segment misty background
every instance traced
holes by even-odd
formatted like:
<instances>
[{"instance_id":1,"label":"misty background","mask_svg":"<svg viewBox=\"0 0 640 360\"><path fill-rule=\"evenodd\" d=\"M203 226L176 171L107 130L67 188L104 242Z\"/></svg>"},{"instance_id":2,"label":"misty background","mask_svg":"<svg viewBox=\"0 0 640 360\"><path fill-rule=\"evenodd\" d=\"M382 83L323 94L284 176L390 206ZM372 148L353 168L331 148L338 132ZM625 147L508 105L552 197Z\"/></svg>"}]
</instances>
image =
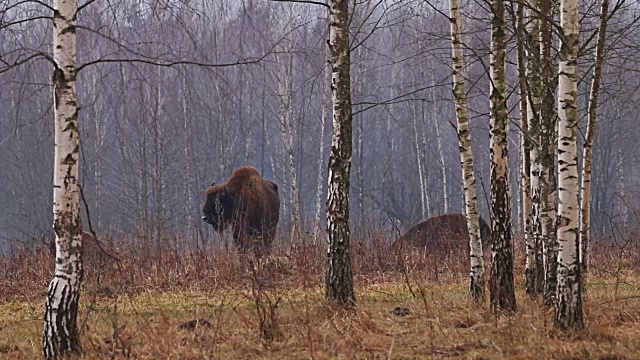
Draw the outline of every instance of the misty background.
<instances>
[{"instance_id":1,"label":"misty background","mask_svg":"<svg viewBox=\"0 0 640 360\"><path fill-rule=\"evenodd\" d=\"M254 0L122 0L90 3L78 16L78 88L81 143L80 178L94 230L101 234L142 239L182 237L201 243L218 241L217 235L200 219L205 189L214 181L221 184L238 166L251 165L280 186L281 202L280 235L291 229L298 207L305 232L325 223L327 163L331 140L331 111L326 63L327 11L322 6ZM447 2L363 0L356 3L351 24L353 120L353 151L351 183L351 220L357 234L380 226L396 234L430 216L462 211L462 182L451 85L451 50ZM18 66L11 65L37 53L51 53L51 10L40 4L2 0L0 36L0 241L5 252L19 244L39 244L42 236L52 234L53 117L51 75L54 68L42 55ZM640 153L640 62L640 2L625 3L610 21L594 150L592 222L593 235L610 233L612 225L631 226L638 221ZM489 9L485 2L463 1L467 69L466 73L479 206L483 217L488 220L489 166ZM515 41L510 25L507 67L510 114L510 179L514 231L520 231L520 142ZM580 143L583 139L595 41L589 40L598 23L598 2L586 0L581 8L580 99Z\"/></svg>"}]
</instances>

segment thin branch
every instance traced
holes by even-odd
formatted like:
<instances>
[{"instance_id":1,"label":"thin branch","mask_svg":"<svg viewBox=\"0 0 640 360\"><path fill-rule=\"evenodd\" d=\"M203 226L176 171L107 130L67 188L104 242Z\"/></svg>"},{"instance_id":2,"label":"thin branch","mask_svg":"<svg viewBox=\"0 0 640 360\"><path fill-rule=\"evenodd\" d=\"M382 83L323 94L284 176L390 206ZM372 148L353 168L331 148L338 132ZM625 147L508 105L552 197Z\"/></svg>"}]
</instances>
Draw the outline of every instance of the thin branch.
<instances>
[{"instance_id":1,"label":"thin branch","mask_svg":"<svg viewBox=\"0 0 640 360\"><path fill-rule=\"evenodd\" d=\"M277 2L283 2L298 3L302 3L318 5L322 6L328 9L330 9L330 6L327 4L322 2L309 0L270 0L268 1Z\"/></svg>"}]
</instances>

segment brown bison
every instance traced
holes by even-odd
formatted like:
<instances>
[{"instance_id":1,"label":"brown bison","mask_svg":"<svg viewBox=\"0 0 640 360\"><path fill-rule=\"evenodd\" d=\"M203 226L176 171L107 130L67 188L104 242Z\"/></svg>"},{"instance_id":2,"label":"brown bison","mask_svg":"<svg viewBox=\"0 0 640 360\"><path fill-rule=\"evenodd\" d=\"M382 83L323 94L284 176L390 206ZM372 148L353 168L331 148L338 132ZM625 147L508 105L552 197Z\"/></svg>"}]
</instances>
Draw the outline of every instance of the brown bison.
<instances>
[{"instance_id":1,"label":"brown bison","mask_svg":"<svg viewBox=\"0 0 640 360\"><path fill-rule=\"evenodd\" d=\"M263 179L255 168L246 166L235 170L231 177L225 183L218 185L213 184L206 191L206 199L203 209L203 220L211 225L218 233L222 233L228 224L231 224L234 242L239 252L244 254L250 247L256 250L269 247L273 240L279 219L280 201L277 185L270 181Z\"/></svg>"},{"instance_id":2,"label":"brown bison","mask_svg":"<svg viewBox=\"0 0 640 360\"><path fill-rule=\"evenodd\" d=\"M394 243L393 246L397 250L400 246L407 247L438 249L447 251L456 250L460 250L465 245L468 250L468 230L465 214L453 213L433 217L421 222L414 226ZM480 230L483 247L491 243L491 228L481 216L480 219Z\"/></svg>"}]
</instances>

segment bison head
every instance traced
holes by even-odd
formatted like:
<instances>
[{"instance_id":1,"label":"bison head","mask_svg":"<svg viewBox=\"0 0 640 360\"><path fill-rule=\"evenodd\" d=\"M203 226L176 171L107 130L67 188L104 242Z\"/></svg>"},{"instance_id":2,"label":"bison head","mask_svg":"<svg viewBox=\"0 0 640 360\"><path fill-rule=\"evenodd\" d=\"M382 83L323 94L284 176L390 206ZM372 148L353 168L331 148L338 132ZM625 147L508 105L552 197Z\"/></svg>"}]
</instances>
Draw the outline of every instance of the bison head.
<instances>
[{"instance_id":1,"label":"bison head","mask_svg":"<svg viewBox=\"0 0 640 360\"><path fill-rule=\"evenodd\" d=\"M216 185L213 183L211 187L206 192L206 200L203 209L203 213L202 220L212 225L215 230L219 232L223 231L225 226L231 219L234 207L234 195L229 192L225 185Z\"/></svg>"}]
</instances>

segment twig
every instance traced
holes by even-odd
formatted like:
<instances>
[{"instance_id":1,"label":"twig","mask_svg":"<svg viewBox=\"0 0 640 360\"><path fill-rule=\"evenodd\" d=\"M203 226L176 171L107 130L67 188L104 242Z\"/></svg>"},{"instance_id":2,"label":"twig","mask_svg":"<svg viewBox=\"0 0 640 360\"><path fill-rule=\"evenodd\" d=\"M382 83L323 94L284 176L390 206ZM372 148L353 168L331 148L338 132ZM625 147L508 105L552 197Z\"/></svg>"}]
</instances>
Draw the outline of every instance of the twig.
<instances>
[{"instance_id":1,"label":"twig","mask_svg":"<svg viewBox=\"0 0 640 360\"><path fill-rule=\"evenodd\" d=\"M95 240L96 244L101 252L110 258L118 262L122 261L117 257L109 253L103 248L101 243L99 239L92 226L90 214L88 205L86 199L84 195L82 184L78 184L80 191L82 200L84 205L88 223L90 231Z\"/></svg>"}]
</instances>

